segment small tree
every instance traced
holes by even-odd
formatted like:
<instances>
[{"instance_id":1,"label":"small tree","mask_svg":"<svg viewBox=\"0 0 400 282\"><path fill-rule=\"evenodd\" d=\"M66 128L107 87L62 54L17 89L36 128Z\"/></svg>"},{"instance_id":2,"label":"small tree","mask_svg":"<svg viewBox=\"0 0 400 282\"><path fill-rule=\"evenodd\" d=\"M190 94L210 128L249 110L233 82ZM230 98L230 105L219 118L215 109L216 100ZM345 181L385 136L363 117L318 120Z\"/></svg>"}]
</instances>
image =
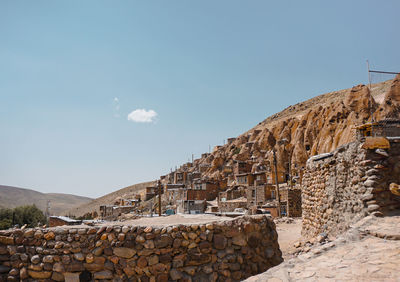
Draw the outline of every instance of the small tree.
<instances>
[{"instance_id":1,"label":"small tree","mask_svg":"<svg viewBox=\"0 0 400 282\"><path fill-rule=\"evenodd\" d=\"M34 227L38 225L39 223L42 224L46 224L47 222L46 216L45 216L41 210L34 205L26 205L28 206L23 206L17 207L14 209L15 217L15 224L17 224L21 226L26 224L30 227Z\"/></svg>"},{"instance_id":2,"label":"small tree","mask_svg":"<svg viewBox=\"0 0 400 282\"><path fill-rule=\"evenodd\" d=\"M7 229L12 227L12 224L13 210L8 208L1 208L0 211L0 229Z\"/></svg>"}]
</instances>

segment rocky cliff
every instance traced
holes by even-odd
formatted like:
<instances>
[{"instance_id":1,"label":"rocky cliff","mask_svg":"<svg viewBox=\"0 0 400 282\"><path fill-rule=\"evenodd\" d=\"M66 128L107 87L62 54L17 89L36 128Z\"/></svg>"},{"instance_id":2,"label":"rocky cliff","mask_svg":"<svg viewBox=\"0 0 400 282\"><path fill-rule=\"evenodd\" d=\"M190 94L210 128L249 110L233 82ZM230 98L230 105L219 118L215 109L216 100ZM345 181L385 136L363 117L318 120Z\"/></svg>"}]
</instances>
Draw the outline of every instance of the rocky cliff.
<instances>
[{"instance_id":1,"label":"rocky cliff","mask_svg":"<svg viewBox=\"0 0 400 282\"><path fill-rule=\"evenodd\" d=\"M355 132L354 127L371 120L371 112L374 112L374 119L378 120L388 117L400 117L400 74L395 79L372 85L371 90L366 85L358 85L353 88L324 94L298 104L290 106L284 110L268 118L253 128L223 146L217 146L212 153L196 160L195 165L202 165L208 167L203 176L215 179L224 179L224 172L233 165L234 160L246 161L251 160L255 161L255 166L259 164L268 164L272 159L271 149L276 151L279 169L286 171L290 162L293 175L300 173L308 158L313 155L329 152L335 149L339 146L355 140Z\"/></svg>"}]
</instances>

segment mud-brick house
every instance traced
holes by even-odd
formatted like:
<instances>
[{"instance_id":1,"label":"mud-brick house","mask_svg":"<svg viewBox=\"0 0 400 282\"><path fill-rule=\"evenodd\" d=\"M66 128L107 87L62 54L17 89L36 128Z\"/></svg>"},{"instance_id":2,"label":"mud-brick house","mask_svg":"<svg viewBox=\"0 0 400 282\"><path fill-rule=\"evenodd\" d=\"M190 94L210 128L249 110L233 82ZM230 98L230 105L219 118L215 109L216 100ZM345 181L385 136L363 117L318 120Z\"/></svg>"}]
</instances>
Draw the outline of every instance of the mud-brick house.
<instances>
[{"instance_id":1,"label":"mud-brick house","mask_svg":"<svg viewBox=\"0 0 400 282\"><path fill-rule=\"evenodd\" d=\"M245 187L241 186L232 186L234 187L229 187L227 190L220 192L218 198L219 202L231 200L246 196L246 191Z\"/></svg>"},{"instance_id":2,"label":"mud-brick house","mask_svg":"<svg viewBox=\"0 0 400 282\"><path fill-rule=\"evenodd\" d=\"M203 213L206 208L206 201L212 201L217 197L218 193L218 183L206 180L195 180L192 187L188 189L184 189L182 204L184 208L184 212L197 213Z\"/></svg>"},{"instance_id":3,"label":"mud-brick house","mask_svg":"<svg viewBox=\"0 0 400 282\"><path fill-rule=\"evenodd\" d=\"M184 189L183 196L183 198L181 202L183 207L183 212L186 213L204 213L206 209L207 205L206 202L207 194L206 190Z\"/></svg>"},{"instance_id":4,"label":"mud-brick house","mask_svg":"<svg viewBox=\"0 0 400 282\"><path fill-rule=\"evenodd\" d=\"M233 200L220 201L218 204L219 211L222 213L229 212L233 212L236 210L234 209L241 208L246 209L247 207L247 201L245 197L239 197L241 198L231 199Z\"/></svg>"},{"instance_id":5,"label":"mud-brick house","mask_svg":"<svg viewBox=\"0 0 400 282\"><path fill-rule=\"evenodd\" d=\"M67 225L78 225L82 223L82 221L80 220L71 219L71 218L63 216L50 216L49 219L49 227L53 227Z\"/></svg>"},{"instance_id":6,"label":"mud-brick house","mask_svg":"<svg viewBox=\"0 0 400 282\"><path fill-rule=\"evenodd\" d=\"M391 118L387 118L382 120L371 123L367 123L356 127L356 132L357 140L361 141L365 141L366 137L374 136L387 137L398 137L400 134L400 119Z\"/></svg>"},{"instance_id":7,"label":"mud-brick house","mask_svg":"<svg viewBox=\"0 0 400 282\"><path fill-rule=\"evenodd\" d=\"M203 213L206 211L207 207L207 201L205 200L194 200L192 201L183 201L183 212L185 213L194 214L198 214Z\"/></svg>"},{"instance_id":8,"label":"mud-brick house","mask_svg":"<svg viewBox=\"0 0 400 282\"><path fill-rule=\"evenodd\" d=\"M234 165L233 166L233 172L235 175L239 174L250 173L252 168L252 164L250 163L245 162L241 161L235 161Z\"/></svg>"},{"instance_id":9,"label":"mud-brick house","mask_svg":"<svg viewBox=\"0 0 400 282\"><path fill-rule=\"evenodd\" d=\"M177 204L177 202L182 200L183 198L185 184L165 184L164 187L164 191L169 204L173 204L173 205Z\"/></svg>"},{"instance_id":10,"label":"mud-brick house","mask_svg":"<svg viewBox=\"0 0 400 282\"><path fill-rule=\"evenodd\" d=\"M247 203L248 207L249 208L253 206L260 206L260 207L269 202L276 200L276 190L275 186L268 184L261 184L263 185L259 185L249 186L246 192Z\"/></svg>"},{"instance_id":11,"label":"mud-brick house","mask_svg":"<svg viewBox=\"0 0 400 282\"><path fill-rule=\"evenodd\" d=\"M201 173L197 171L192 171L194 172L189 172L187 175L187 179L186 183L189 187L193 182L193 181L201 178Z\"/></svg>"},{"instance_id":12,"label":"mud-brick house","mask_svg":"<svg viewBox=\"0 0 400 282\"><path fill-rule=\"evenodd\" d=\"M227 144L229 144L233 143L236 139L237 138L228 138L227 140Z\"/></svg>"},{"instance_id":13,"label":"mud-brick house","mask_svg":"<svg viewBox=\"0 0 400 282\"><path fill-rule=\"evenodd\" d=\"M265 171L261 171L253 173L254 179L254 185L262 185L267 184L267 172Z\"/></svg>"},{"instance_id":14,"label":"mud-brick house","mask_svg":"<svg viewBox=\"0 0 400 282\"><path fill-rule=\"evenodd\" d=\"M280 188L279 193L280 191L281 207L281 213L284 214L289 217L300 217L302 216L302 212L301 189L297 188L294 188L287 187L283 188Z\"/></svg>"},{"instance_id":15,"label":"mud-brick house","mask_svg":"<svg viewBox=\"0 0 400 282\"><path fill-rule=\"evenodd\" d=\"M223 212L232 212L237 208L246 208L247 206L247 201L245 197L246 195L246 188L243 186L234 186L229 188L225 191L219 193L218 202L218 206L220 211Z\"/></svg>"},{"instance_id":16,"label":"mud-brick house","mask_svg":"<svg viewBox=\"0 0 400 282\"><path fill-rule=\"evenodd\" d=\"M148 186L150 187L146 187L145 201L152 199L154 196L158 195L159 191L159 187L157 186ZM161 189L161 194L164 194L164 190L162 186Z\"/></svg>"},{"instance_id":17,"label":"mud-brick house","mask_svg":"<svg viewBox=\"0 0 400 282\"><path fill-rule=\"evenodd\" d=\"M174 182L172 183L177 184L182 184L186 183L187 179L187 173L186 171L178 172L179 171L175 172L174 178Z\"/></svg>"},{"instance_id":18,"label":"mud-brick house","mask_svg":"<svg viewBox=\"0 0 400 282\"><path fill-rule=\"evenodd\" d=\"M204 180L201 179L193 181L193 185L192 190L197 192L193 192L195 196L196 200L205 200L209 201L213 200L218 196L219 188L219 184L215 182L208 180ZM202 193L204 192L204 196L202 196L203 194Z\"/></svg>"},{"instance_id":19,"label":"mud-brick house","mask_svg":"<svg viewBox=\"0 0 400 282\"><path fill-rule=\"evenodd\" d=\"M113 211L114 205L102 205L98 208L100 209L100 214L101 218L105 218L113 215Z\"/></svg>"},{"instance_id":20,"label":"mud-brick house","mask_svg":"<svg viewBox=\"0 0 400 282\"><path fill-rule=\"evenodd\" d=\"M225 175L226 176L233 173L233 169L232 166L228 165L225 165L223 168L223 172Z\"/></svg>"},{"instance_id":21,"label":"mud-brick house","mask_svg":"<svg viewBox=\"0 0 400 282\"><path fill-rule=\"evenodd\" d=\"M254 184L254 178L253 174L249 173L245 173L241 174L235 174L235 178L236 182L237 185L250 186Z\"/></svg>"},{"instance_id":22,"label":"mud-brick house","mask_svg":"<svg viewBox=\"0 0 400 282\"><path fill-rule=\"evenodd\" d=\"M228 185L228 179L224 178L226 179L222 179L217 181L218 193L221 191L223 191L227 189Z\"/></svg>"},{"instance_id":23,"label":"mud-brick house","mask_svg":"<svg viewBox=\"0 0 400 282\"><path fill-rule=\"evenodd\" d=\"M274 170L266 173L266 183L271 184L276 184L275 176L275 172ZM280 171L278 171L278 184L285 183L287 183L288 179L288 175L284 172Z\"/></svg>"}]
</instances>

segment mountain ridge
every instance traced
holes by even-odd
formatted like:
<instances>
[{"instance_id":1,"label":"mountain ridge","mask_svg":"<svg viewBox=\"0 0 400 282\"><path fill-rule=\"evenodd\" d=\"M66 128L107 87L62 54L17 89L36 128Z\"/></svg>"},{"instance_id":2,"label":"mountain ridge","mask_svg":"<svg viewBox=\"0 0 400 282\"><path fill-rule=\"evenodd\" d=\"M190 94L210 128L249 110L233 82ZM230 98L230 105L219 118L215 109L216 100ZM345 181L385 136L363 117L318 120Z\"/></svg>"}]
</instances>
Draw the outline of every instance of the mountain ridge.
<instances>
[{"instance_id":1,"label":"mountain ridge","mask_svg":"<svg viewBox=\"0 0 400 282\"><path fill-rule=\"evenodd\" d=\"M47 201L50 200L50 215L65 215L64 212L76 205L80 205L89 202L91 198L87 197L64 193L44 193L31 189L12 186L6 185L0 185L0 207L7 208L14 208L18 206L29 205L35 204L37 207L43 211L45 211L47 206Z\"/></svg>"}]
</instances>

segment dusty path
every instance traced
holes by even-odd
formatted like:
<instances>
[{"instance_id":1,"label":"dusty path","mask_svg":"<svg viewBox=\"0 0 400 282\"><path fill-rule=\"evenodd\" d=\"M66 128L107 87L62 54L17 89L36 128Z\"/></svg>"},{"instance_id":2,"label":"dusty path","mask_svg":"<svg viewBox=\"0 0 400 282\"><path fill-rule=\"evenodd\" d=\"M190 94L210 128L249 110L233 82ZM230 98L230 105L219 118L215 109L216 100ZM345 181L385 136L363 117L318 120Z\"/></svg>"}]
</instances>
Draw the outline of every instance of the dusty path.
<instances>
[{"instance_id":1,"label":"dusty path","mask_svg":"<svg viewBox=\"0 0 400 282\"><path fill-rule=\"evenodd\" d=\"M383 218L378 218L370 216L364 219L347 232L334 241L321 246L311 248L310 252L301 255L296 258L287 261L276 267L270 269L266 272L256 276L251 277L245 281L251 282L258 281L400 281L399 269L400 261L400 216L396 216Z\"/></svg>"},{"instance_id":2,"label":"dusty path","mask_svg":"<svg viewBox=\"0 0 400 282\"><path fill-rule=\"evenodd\" d=\"M291 223L280 222L276 223L276 228L278 235L278 242L283 255L284 261L292 257L292 253L297 249L294 247L294 243L300 240L301 236L301 227L302 225L301 218L293 219L293 222Z\"/></svg>"}]
</instances>

